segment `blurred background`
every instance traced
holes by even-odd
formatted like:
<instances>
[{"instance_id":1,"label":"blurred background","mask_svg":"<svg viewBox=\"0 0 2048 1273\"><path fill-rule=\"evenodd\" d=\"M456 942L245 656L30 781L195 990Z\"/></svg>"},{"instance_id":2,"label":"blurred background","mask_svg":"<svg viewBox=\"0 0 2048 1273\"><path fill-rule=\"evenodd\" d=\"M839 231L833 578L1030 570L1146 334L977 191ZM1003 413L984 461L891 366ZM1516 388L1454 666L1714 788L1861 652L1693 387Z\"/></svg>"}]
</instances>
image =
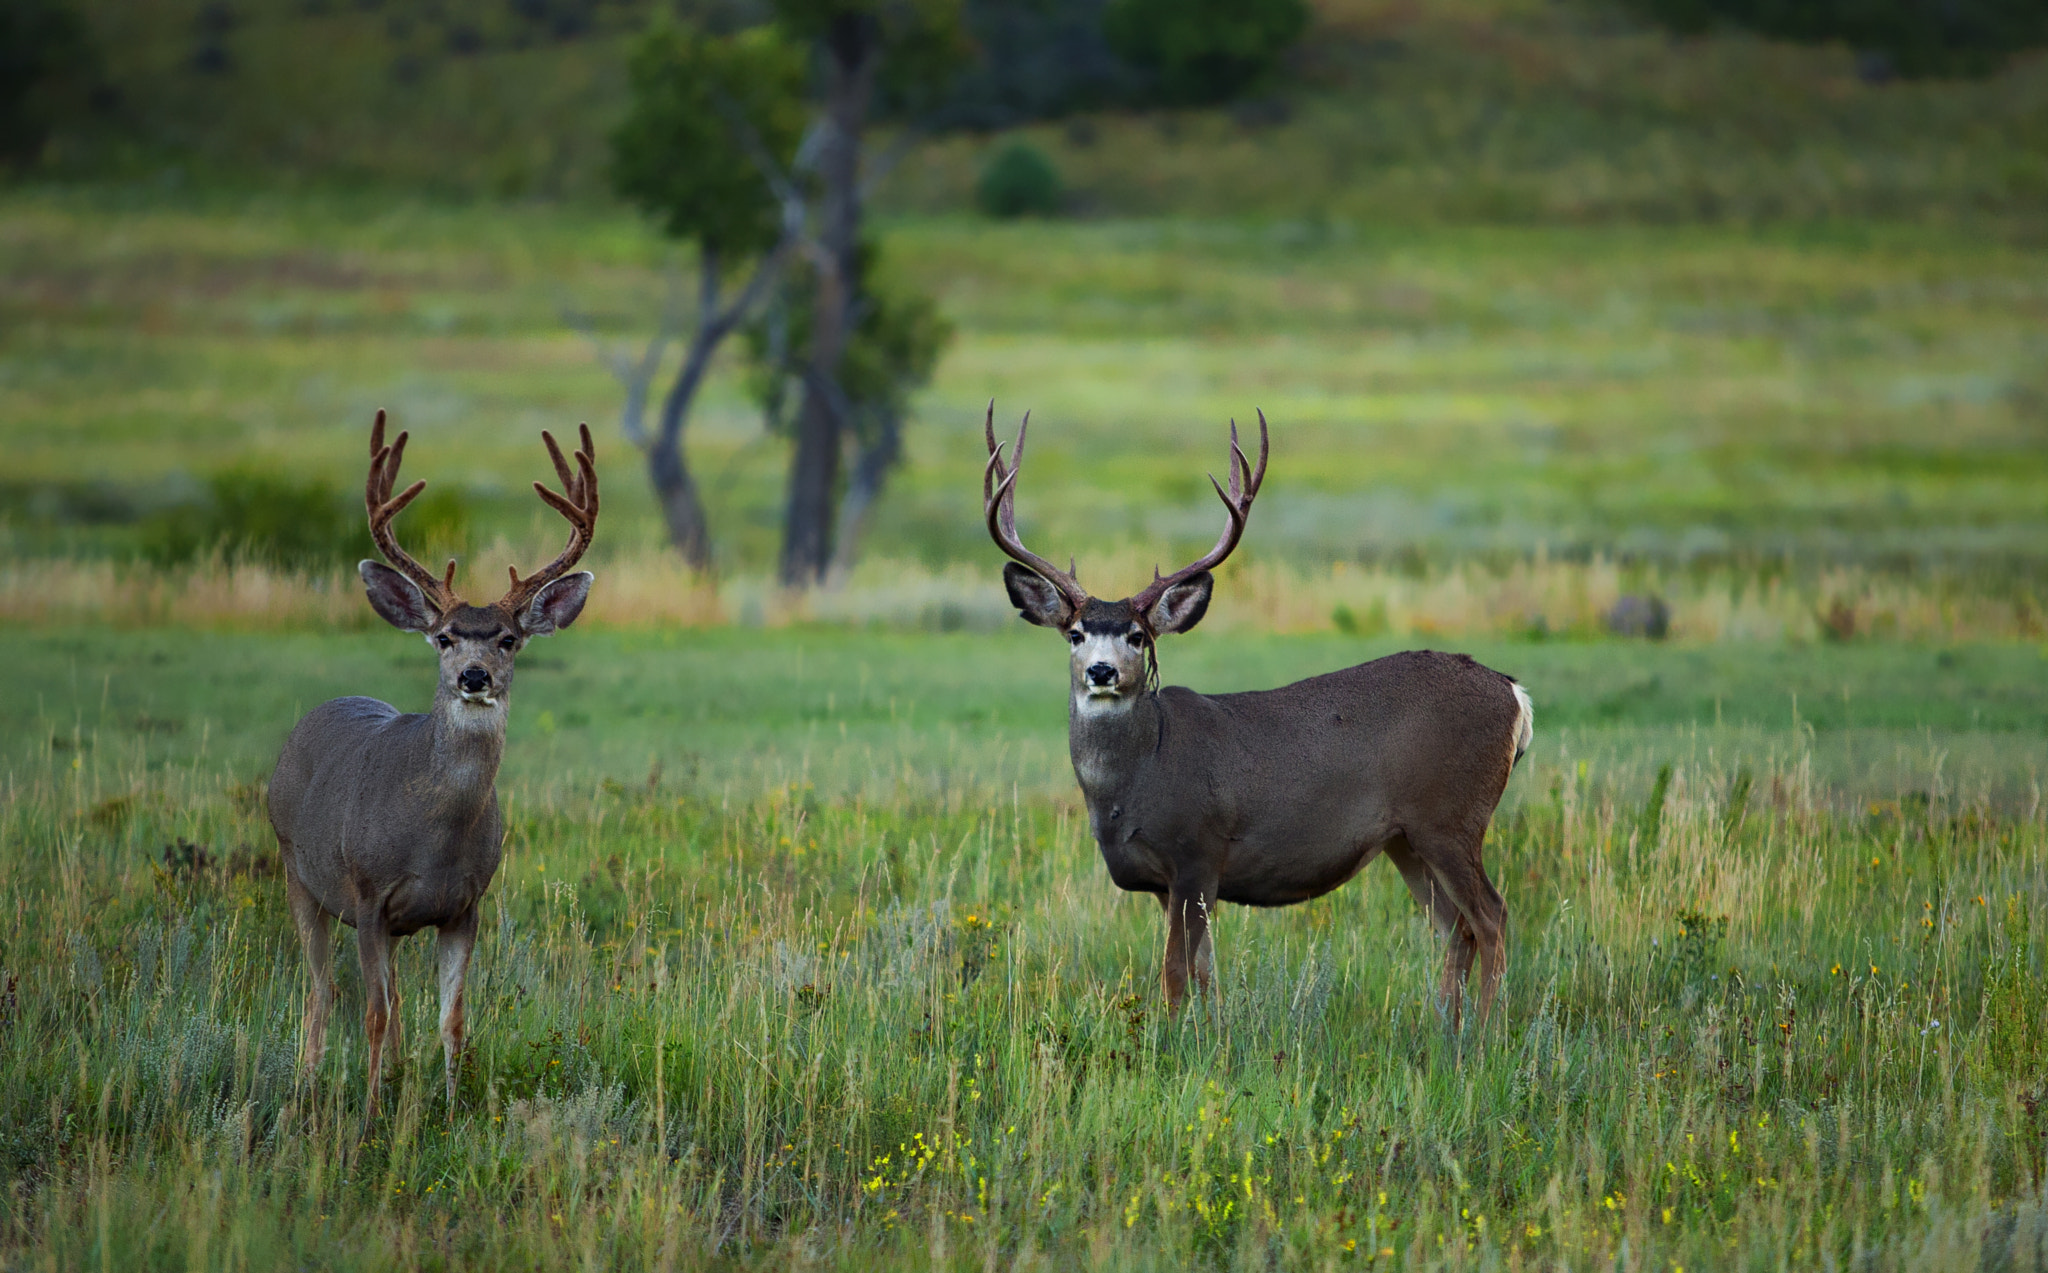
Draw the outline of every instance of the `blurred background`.
<instances>
[{"instance_id":1,"label":"blurred background","mask_svg":"<svg viewBox=\"0 0 2048 1273\"><path fill-rule=\"evenodd\" d=\"M537 432L593 424L605 486L596 618L623 626L820 621L947 629L1009 622L981 516L982 416L991 398L1003 437L1033 412L1019 507L1026 540L1112 596L1207 546L1221 518L1203 473L1224 472L1229 421L1272 420L1272 472L1211 622L1351 635L1672 635L1707 640L2038 639L2048 505L2048 7L2026 0L681 0L5 0L0 135L10 168L0 195L0 613L14 620L367 626L349 567L367 550L358 495L375 408L414 434L406 474L431 482L400 528L418 554L457 553L477 587L560 540L527 482L549 474Z\"/></svg>"}]
</instances>

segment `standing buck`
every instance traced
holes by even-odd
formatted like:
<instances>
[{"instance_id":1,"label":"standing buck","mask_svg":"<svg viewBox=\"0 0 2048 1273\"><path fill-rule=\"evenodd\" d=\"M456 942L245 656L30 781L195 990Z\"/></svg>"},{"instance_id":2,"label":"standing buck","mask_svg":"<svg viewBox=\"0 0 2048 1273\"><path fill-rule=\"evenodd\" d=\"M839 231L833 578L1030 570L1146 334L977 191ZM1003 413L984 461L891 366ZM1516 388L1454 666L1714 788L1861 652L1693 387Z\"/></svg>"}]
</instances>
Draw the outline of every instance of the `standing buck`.
<instances>
[{"instance_id":1,"label":"standing buck","mask_svg":"<svg viewBox=\"0 0 2048 1273\"><path fill-rule=\"evenodd\" d=\"M430 926L438 927L442 1035L451 1121L464 1027L463 986L478 927L477 908L499 865L503 829L494 785L504 746L514 659L528 639L569 627L584 606L593 578L589 572L568 573L590 545L599 504L590 431L584 425L573 471L550 433L541 434L566 495L534 483L539 496L571 523L567 546L550 564L523 581L513 568L509 592L488 607L465 604L454 592L455 561L440 579L400 548L391 522L425 487L423 480L392 497L408 434L384 445L385 412L377 412L365 499L373 541L392 566L365 559L358 566L373 609L397 629L421 633L439 655L439 679L432 712L412 715L365 696L333 699L309 712L291 732L271 780L267 804L283 857L291 907L313 978L304 1018L304 1063L309 1074L320 1064L333 996L328 916L358 930L368 1052L368 1117L375 1118L385 1048L400 1049L399 993L391 967L392 941Z\"/></svg>"},{"instance_id":2,"label":"standing buck","mask_svg":"<svg viewBox=\"0 0 2048 1273\"><path fill-rule=\"evenodd\" d=\"M1178 686L1156 689L1156 638L1194 628L1210 605L1214 569L1237 546L1266 470L1269 442L1261 412L1261 456L1254 472L1231 427L1231 470L1224 532L1208 555L1122 601L1094 599L1075 578L1023 547L1015 525L1015 489L1025 441L1023 424L1007 467L993 431L993 403L986 424L985 516L992 538L1015 563L1004 567L1007 593L1027 621L1061 631L1071 647L1070 754L1101 854L1116 886L1159 896L1169 921L1162 981L1170 1006L1179 1009L1191 974L1205 992L1214 984L1209 914L1218 900L1257 906L1288 905L1329 893L1384 851L1450 944L1440 992L1449 1026L1458 1029L1464 983L1476 953L1484 958L1478 1016L1489 1012L1503 971L1506 906L1482 867L1483 836L1514 765L1532 741L1530 698L1514 681L1461 655L1410 651L1268 691L1203 695Z\"/></svg>"}]
</instances>

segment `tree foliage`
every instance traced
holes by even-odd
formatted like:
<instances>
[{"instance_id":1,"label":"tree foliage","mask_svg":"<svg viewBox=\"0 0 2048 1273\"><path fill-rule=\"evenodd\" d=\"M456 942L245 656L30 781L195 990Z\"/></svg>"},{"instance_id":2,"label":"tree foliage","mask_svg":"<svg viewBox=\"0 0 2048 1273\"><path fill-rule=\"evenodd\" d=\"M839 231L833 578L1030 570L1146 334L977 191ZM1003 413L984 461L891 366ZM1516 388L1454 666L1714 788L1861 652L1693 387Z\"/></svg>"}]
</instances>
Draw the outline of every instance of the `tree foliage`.
<instances>
[{"instance_id":1,"label":"tree foliage","mask_svg":"<svg viewBox=\"0 0 2048 1273\"><path fill-rule=\"evenodd\" d=\"M863 50L873 49L880 55L878 83L883 105L900 114L919 111L930 104L971 51L963 24L960 0L772 0L777 24L791 36L851 65Z\"/></svg>"},{"instance_id":2,"label":"tree foliage","mask_svg":"<svg viewBox=\"0 0 2048 1273\"><path fill-rule=\"evenodd\" d=\"M1142 101L1142 77L1111 50L1103 30L1103 16L1108 0L965 0L962 17L975 55L956 72L944 100L934 112L938 126L950 128L997 129L1081 111L1134 104Z\"/></svg>"},{"instance_id":3,"label":"tree foliage","mask_svg":"<svg viewBox=\"0 0 2048 1273\"><path fill-rule=\"evenodd\" d=\"M880 249L867 240L858 250L857 302L847 347L839 368L839 388L849 408L857 440L869 445L875 421L883 413L899 416L907 409L909 397L928 383L955 329L931 297L906 286L883 267ZM801 377L801 354L811 339L816 281L812 269L791 269L773 305L746 331L750 390L765 410L771 430L786 431L789 425L789 391Z\"/></svg>"},{"instance_id":4,"label":"tree foliage","mask_svg":"<svg viewBox=\"0 0 2048 1273\"><path fill-rule=\"evenodd\" d=\"M40 155L57 117L54 99L90 76L95 62L93 44L86 24L66 0L5 0L0 3L0 163L31 161Z\"/></svg>"},{"instance_id":5,"label":"tree foliage","mask_svg":"<svg viewBox=\"0 0 2048 1273\"><path fill-rule=\"evenodd\" d=\"M1303 35L1310 19L1306 0L1111 0L1103 24L1111 47L1124 59L1153 76L1155 97L1167 105L1193 106L1216 104L1238 95L1268 76L1282 53Z\"/></svg>"},{"instance_id":6,"label":"tree foliage","mask_svg":"<svg viewBox=\"0 0 2048 1273\"><path fill-rule=\"evenodd\" d=\"M711 36L690 25L656 27L641 40L630 59L631 107L612 137L611 183L618 194L658 218L669 237L696 241L720 256L746 256L767 250L782 234L780 204L753 149L756 145L777 163L786 163L805 127L803 54L772 27L756 27L727 36Z\"/></svg>"},{"instance_id":7,"label":"tree foliage","mask_svg":"<svg viewBox=\"0 0 2048 1273\"><path fill-rule=\"evenodd\" d=\"M1700 33L1718 26L1738 27L1771 37L1810 43L1842 42L1867 52L1881 53L1899 73L1910 75L1980 73L1997 67L2012 51L2048 42L2048 4L2040 0L1626 0L1631 7L1660 24L1684 33Z\"/></svg>"}]
</instances>

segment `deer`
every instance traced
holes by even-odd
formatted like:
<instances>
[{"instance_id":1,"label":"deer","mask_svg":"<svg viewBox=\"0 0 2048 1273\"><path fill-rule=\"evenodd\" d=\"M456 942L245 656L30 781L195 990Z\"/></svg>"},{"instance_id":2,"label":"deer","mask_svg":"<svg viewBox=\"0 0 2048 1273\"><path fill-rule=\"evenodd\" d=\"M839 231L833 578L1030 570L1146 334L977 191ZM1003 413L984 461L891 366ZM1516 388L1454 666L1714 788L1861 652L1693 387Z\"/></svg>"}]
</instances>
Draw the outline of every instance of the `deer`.
<instances>
[{"instance_id":1,"label":"deer","mask_svg":"<svg viewBox=\"0 0 2048 1273\"><path fill-rule=\"evenodd\" d=\"M271 779L266 806L280 846L291 912L312 978L303 1018L302 1072L310 1078L324 1055L327 1021L335 996L329 937L331 917L357 930L368 1059L367 1121L375 1120L386 1054L401 1051L400 992L391 966L393 942L430 926L437 928L440 1025L450 1122L454 1119L457 1073L464 1042L464 985L478 930L478 909L500 863L503 828L495 784L505 742L515 658L530 639L568 628L584 608L594 576L573 568L591 544L600 504L590 429L584 424L573 470L550 432L541 434L563 492L533 483L538 496L570 523L566 546L551 562L523 580L513 566L509 590L490 605L469 605L455 591L456 560L438 577L399 546L393 519L426 488L422 480L393 495L409 434L385 445L386 413L379 409L372 428L365 498L371 539L388 563L364 559L357 567L372 609L397 630L421 634L438 656L439 676L431 712L406 713L370 697L337 697L309 711L289 733Z\"/></svg>"},{"instance_id":2,"label":"deer","mask_svg":"<svg viewBox=\"0 0 2048 1273\"><path fill-rule=\"evenodd\" d=\"M1534 739L1532 699L1517 682L1460 654L1412 650L1268 690L1210 695L1158 683L1157 641L1195 628L1210 607L1216 569L1235 551L1266 473L1270 447L1263 411L1256 470L1248 460L1231 421L1229 491L1209 476L1227 514L1223 532L1209 553L1119 601L1095 598L1079 583L1072 560L1065 571L1025 547L1016 528L1015 501L1030 415L1023 417L1007 464L995 433L993 401L985 422L984 512L990 536L1011 561L1003 568L1006 593L1024 621L1060 632L1070 646L1069 745L1091 831L1111 881L1122 890L1155 894L1168 921L1161 981L1171 1016L1180 1013L1191 977L1205 998L1216 994L1211 922L1218 901L1263 908L1296 904L1332 892L1381 855L1390 858L1448 946L1437 1002L1451 1036L1459 1033L1465 987L1476 955L1484 960L1477 1015L1483 1027L1505 971L1506 906L1481 861L1485 833L1512 771Z\"/></svg>"}]
</instances>

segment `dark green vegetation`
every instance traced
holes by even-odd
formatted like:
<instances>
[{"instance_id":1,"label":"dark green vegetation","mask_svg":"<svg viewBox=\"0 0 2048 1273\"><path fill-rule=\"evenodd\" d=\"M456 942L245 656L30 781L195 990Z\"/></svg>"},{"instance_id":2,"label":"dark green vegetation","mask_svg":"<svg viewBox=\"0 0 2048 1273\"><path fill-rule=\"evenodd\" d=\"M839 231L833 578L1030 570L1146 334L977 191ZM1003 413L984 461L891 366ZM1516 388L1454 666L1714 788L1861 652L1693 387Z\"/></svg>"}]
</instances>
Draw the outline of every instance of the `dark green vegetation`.
<instances>
[{"instance_id":1,"label":"dark green vegetation","mask_svg":"<svg viewBox=\"0 0 2048 1273\"><path fill-rule=\"evenodd\" d=\"M996 151L982 172L976 187L976 205L992 216L1006 219L1027 215L1049 215L1059 210L1063 195L1059 174L1043 151L1025 142L1014 142Z\"/></svg>"},{"instance_id":2,"label":"dark green vegetation","mask_svg":"<svg viewBox=\"0 0 2048 1273\"><path fill-rule=\"evenodd\" d=\"M1111 48L1151 78L1157 98L1170 106L1205 106L1227 101L1271 78L1280 56L1300 39L1310 23L1310 8L1306 0L1114 0L1104 9L1104 31Z\"/></svg>"},{"instance_id":3,"label":"dark green vegetation","mask_svg":"<svg viewBox=\"0 0 2048 1273\"><path fill-rule=\"evenodd\" d=\"M2025 1266L2046 1240L2038 1024L2048 1007L2038 919L2047 891L2040 656L2034 649L1517 647L1476 651L1537 689L1540 741L1514 780L1488 852L1515 915L1505 1015L1454 1057L1428 1007L1436 952L1410 900L1384 867L1315 904L1220 917L1221 1007L1171 1023L1158 1015L1155 908L1105 881L1061 772L1059 647L1039 633L906 639L817 630L641 638L580 630L534 648L520 670L508 780L509 850L472 975L472 1049L452 1127L441 1099L426 940L400 946L408 1046L381 1123L359 1144L361 1032L348 1018L316 1083L292 1079L301 975L256 780L295 710L344 687L416 702L429 660L405 638L54 633L5 638L13 684L1 717L0 902L24 918L0 938L6 1033L0 1043L0 1240L10 1260L76 1267L635 1267L815 1261L829 1267L1298 1267L1606 1264L1733 1268L1857 1261L1862 1268ZM1271 681L1378 651L1366 642L1192 637L1168 653L1168 677L1212 688Z\"/></svg>"},{"instance_id":4,"label":"dark green vegetation","mask_svg":"<svg viewBox=\"0 0 2048 1273\"><path fill-rule=\"evenodd\" d=\"M2000 65L2018 51L2048 42L2048 10L2034 0L1628 0L1629 6L1685 33L1700 34L1722 23L1779 38L1819 43L1841 42L1863 53L1866 77L1885 78L1895 72L1921 75L1981 72Z\"/></svg>"},{"instance_id":5,"label":"dark green vegetation","mask_svg":"<svg viewBox=\"0 0 2048 1273\"><path fill-rule=\"evenodd\" d=\"M1984 80L1866 83L1846 46L1800 47L1729 34L1679 40L1601 0L1446 0L1423 6L1384 0L1320 0L1305 36L1268 89L1227 110L1091 114L1035 131L1087 211L1111 214L1275 215L1413 225L1443 221L1744 221L1872 216L1930 222L1982 217L2026 221L2048 190L2048 70L2035 54ZM79 0L103 49L98 78L118 91L50 143L49 171L122 174L172 185L202 173L325 184L366 182L446 194L594 199L604 192L605 138L626 111L628 48L648 16L644 4L452 0L427 7L255 0L234 4ZM954 121L984 127L1127 100L1142 88L1097 57L1075 83L1058 82L1078 42L1070 21L1024 13L969 18L981 42L1038 53L1006 62L955 103ZM885 208L964 212L992 142L965 133L919 149L876 194Z\"/></svg>"}]
</instances>

